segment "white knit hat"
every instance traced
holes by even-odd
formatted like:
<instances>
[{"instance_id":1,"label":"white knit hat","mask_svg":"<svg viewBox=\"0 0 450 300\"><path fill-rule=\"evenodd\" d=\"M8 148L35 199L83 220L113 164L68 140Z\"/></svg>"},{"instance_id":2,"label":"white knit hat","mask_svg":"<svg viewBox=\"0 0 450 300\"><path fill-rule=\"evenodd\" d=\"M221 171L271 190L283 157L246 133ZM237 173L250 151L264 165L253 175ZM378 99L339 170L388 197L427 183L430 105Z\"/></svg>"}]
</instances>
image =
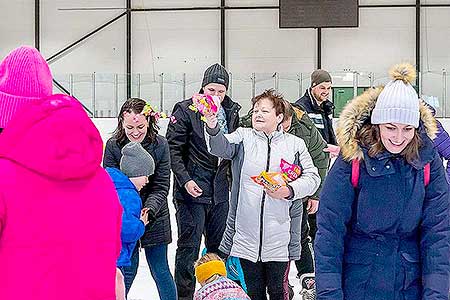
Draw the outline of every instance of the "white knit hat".
<instances>
[{"instance_id":1,"label":"white knit hat","mask_svg":"<svg viewBox=\"0 0 450 300\"><path fill-rule=\"evenodd\" d=\"M419 125L419 98L417 93L410 83L416 79L416 72L413 66L407 63L395 65L390 71L389 73L393 80L390 81L384 88L378 97L376 104L371 116L371 124L397 123L414 126L416 129Z\"/></svg>"}]
</instances>

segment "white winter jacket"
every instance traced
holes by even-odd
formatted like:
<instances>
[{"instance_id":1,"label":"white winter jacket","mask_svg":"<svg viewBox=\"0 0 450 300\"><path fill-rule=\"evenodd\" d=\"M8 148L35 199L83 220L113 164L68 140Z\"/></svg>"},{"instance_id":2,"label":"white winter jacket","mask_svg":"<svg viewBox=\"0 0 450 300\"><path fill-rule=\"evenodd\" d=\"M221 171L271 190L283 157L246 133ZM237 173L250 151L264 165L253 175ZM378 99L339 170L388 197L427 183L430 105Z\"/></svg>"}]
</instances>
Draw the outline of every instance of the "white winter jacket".
<instances>
[{"instance_id":1,"label":"white winter jacket","mask_svg":"<svg viewBox=\"0 0 450 300\"><path fill-rule=\"evenodd\" d=\"M279 261L281 262L300 259L301 246L300 242L301 236L302 198L312 195L320 185L320 179L317 169L314 165L303 140L293 135L279 131L275 131L269 136L262 132L249 128L239 128L231 134L222 134L217 127L214 129L206 128L205 132L206 140L210 153L219 157L232 160L232 175L233 179L230 205L225 232L219 249L229 255L246 259L255 262ZM302 174L296 181L289 183L294 193L292 200L274 199L267 195L262 187L254 182L251 177L265 170L271 172L280 171L280 162L282 158L291 163L295 163L301 166Z\"/></svg>"}]
</instances>

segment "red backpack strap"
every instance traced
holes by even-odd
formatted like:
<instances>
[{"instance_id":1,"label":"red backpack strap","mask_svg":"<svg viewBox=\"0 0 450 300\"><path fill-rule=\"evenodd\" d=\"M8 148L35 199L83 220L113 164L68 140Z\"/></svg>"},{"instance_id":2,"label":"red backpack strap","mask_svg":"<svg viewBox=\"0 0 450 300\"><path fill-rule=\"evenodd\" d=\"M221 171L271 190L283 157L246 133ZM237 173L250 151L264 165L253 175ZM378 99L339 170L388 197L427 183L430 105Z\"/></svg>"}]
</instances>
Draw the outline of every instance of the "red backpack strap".
<instances>
[{"instance_id":1,"label":"red backpack strap","mask_svg":"<svg viewBox=\"0 0 450 300\"><path fill-rule=\"evenodd\" d=\"M424 183L425 187L429 184L430 180L430 163L427 163L424 167Z\"/></svg>"},{"instance_id":2,"label":"red backpack strap","mask_svg":"<svg viewBox=\"0 0 450 300\"><path fill-rule=\"evenodd\" d=\"M351 182L353 187L355 188L358 186L360 167L360 160L358 159L353 159L352 161L352 165Z\"/></svg>"}]
</instances>

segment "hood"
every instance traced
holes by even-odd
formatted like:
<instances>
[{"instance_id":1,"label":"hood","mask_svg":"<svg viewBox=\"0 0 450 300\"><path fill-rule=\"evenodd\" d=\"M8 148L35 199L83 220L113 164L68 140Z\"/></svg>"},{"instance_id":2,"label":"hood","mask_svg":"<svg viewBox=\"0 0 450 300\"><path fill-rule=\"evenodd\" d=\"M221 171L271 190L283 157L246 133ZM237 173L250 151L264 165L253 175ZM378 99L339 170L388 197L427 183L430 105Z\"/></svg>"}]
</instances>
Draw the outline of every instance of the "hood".
<instances>
[{"instance_id":1,"label":"hood","mask_svg":"<svg viewBox=\"0 0 450 300\"><path fill-rule=\"evenodd\" d=\"M383 88L382 86L375 88L370 88L361 95L355 98L345 106L340 116L336 133L338 143L341 148L341 152L344 159L348 161L355 159L363 159L363 152L357 140L356 139L357 133L363 125L370 121L371 114L375 106L377 99ZM419 109L420 113L420 124L418 130L424 130L427 135L432 140L434 139L437 131L436 121L431 112L421 100Z\"/></svg>"},{"instance_id":2,"label":"hood","mask_svg":"<svg viewBox=\"0 0 450 300\"><path fill-rule=\"evenodd\" d=\"M56 180L64 180L88 178L96 173L100 167L102 156L102 141L98 131L78 101L70 96L62 95L53 95L43 100L39 103L29 105L17 115L0 135L0 157L14 162L24 167L40 174Z\"/></svg>"},{"instance_id":3,"label":"hood","mask_svg":"<svg viewBox=\"0 0 450 300\"><path fill-rule=\"evenodd\" d=\"M120 169L108 167L106 170L110 176L115 185L116 189L136 189L134 185L124 173L119 170Z\"/></svg>"}]
</instances>

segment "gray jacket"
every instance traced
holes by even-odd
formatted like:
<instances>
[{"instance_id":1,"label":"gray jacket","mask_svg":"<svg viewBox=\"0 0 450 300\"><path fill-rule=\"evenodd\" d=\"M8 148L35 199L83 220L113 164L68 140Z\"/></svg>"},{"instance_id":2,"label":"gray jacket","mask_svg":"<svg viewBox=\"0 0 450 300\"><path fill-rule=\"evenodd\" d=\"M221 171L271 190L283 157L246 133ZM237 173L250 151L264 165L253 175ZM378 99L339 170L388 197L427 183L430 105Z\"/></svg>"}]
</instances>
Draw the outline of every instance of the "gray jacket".
<instances>
[{"instance_id":1,"label":"gray jacket","mask_svg":"<svg viewBox=\"0 0 450 300\"><path fill-rule=\"evenodd\" d=\"M317 169L314 165L303 140L293 135L279 131L274 132L270 136L250 128L238 128L234 133L223 135L216 126L215 130L207 128L205 133L208 150L212 154L225 159L231 159L233 180L230 205L225 232L219 249L229 255L246 259L253 262L282 261L296 260L300 258L301 247L300 243L301 233L302 203L301 199L314 193L320 185L320 179ZM265 193L263 188L252 181L251 176L257 175L264 170L272 172L280 171L280 162L282 158L291 163L299 164L302 168L302 175L296 181L289 183L294 193L293 200L282 200L272 198Z\"/></svg>"}]
</instances>

